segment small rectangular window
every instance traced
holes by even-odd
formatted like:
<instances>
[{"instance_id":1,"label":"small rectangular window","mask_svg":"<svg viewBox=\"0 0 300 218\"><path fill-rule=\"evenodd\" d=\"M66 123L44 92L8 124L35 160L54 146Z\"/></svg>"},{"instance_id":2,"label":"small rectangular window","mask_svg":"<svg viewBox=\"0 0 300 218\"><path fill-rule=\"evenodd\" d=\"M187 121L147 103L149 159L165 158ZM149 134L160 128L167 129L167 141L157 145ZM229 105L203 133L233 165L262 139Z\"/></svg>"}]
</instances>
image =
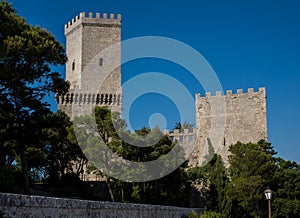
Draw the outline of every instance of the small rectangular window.
<instances>
[{"instance_id":1,"label":"small rectangular window","mask_svg":"<svg viewBox=\"0 0 300 218\"><path fill-rule=\"evenodd\" d=\"M172 136L170 136L170 139L173 143L174 141L174 137Z\"/></svg>"},{"instance_id":2,"label":"small rectangular window","mask_svg":"<svg viewBox=\"0 0 300 218\"><path fill-rule=\"evenodd\" d=\"M76 70L75 69L75 60L73 60L72 65L72 71Z\"/></svg>"},{"instance_id":3,"label":"small rectangular window","mask_svg":"<svg viewBox=\"0 0 300 218\"><path fill-rule=\"evenodd\" d=\"M179 140L181 141L179 142L183 142L184 140L183 136L180 136Z\"/></svg>"},{"instance_id":4,"label":"small rectangular window","mask_svg":"<svg viewBox=\"0 0 300 218\"><path fill-rule=\"evenodd\" d=\"M99 61L99 65L102 66L103 66L103 58L100 58Z\"/></svg>"}]
</instances>

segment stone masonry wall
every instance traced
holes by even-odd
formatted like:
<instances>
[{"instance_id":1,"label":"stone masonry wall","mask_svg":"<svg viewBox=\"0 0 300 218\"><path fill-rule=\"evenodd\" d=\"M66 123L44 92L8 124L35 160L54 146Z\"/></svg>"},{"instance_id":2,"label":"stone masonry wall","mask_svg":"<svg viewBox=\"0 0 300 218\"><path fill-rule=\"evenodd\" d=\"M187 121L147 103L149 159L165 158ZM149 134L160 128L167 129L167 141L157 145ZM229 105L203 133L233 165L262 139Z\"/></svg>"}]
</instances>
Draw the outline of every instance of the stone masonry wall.
<instances>
[{"instance_id":1,"label":"stone masonry wall","mask_svg":"<svg viewBox=\"0 0 300 218\"><path fill-rule=\"evenodd\" d=\"M117 17L111 13L109 17L104 13L101 17L99 13L93 14L89 12L88 16L83 12L82 12L65 25L66 47L66 51L68 59L66 66L66 78L71 84L71 89L73 89L75 85L82 86L84 84L88 85L94 82L98 74L102 74L109 73L109 76L105 76L105 81L98 91L98 93L115 93L121 86L120 57L121 53L120 48L121 34L121 15L117 15ZM109 47L118 44L113 50L113 53L109 54L105 52L98 57L99 54ZM93 61L97 63L98 69L88 70L85 68ZM112 64L118 67L110 72L104 72L109 64ZM81 74L85 71L85 75Z\"/></svg>"},{"instance_id":2,"label":"stone masonry wall","mask_svg":"<svg viewBox=\"0 0 300 218\"><path fill-rule=\"evenodd\" d=\"M183 129L181 132L179 129L175 129L172 131L168 130L164 130L164 134L169 136L171 141L174 142L176 141L180 143L178 144L184 149L185 153L185 157L188 158L195 144L197 129L195 128L193 129Z\"/></svg>"},{"instance_id":3,"label":"stone masonry wall","mask_svg":"<svg viewBox=\"0 0 300 218\"><path fill-rule=\"evenodd\" d=\"M238 141L245 143L251 142L255 143L262 139L267 140L266 100L266 92L265 88L260 88L256 93L251 87L247 93L243 93L243 90L239 89L236 94L233 94L231 90L226 91L226 95L223 95L218 91L214 97L209 93L202 97L198 93L196 96L196 116L197 138L197 149L193 152L189 162L191 166L199 166L204 161L204 157L208 152L208 147L210 143L213 146L215 150L222 158L226 166L228 166L228 157L229 153L228 149L231 144L234 144Z\"/></svg>"},{"instance_id":4,"label":"stone masonry wall","mask_svg":"<svg viewBox=\"0 0 300 218\"><path fill-rule=\"evenodd\" d=\"M109 202L91 201L48 197L34 196L29 196L14 194L10 194L0 193L0 217L7 217L16 218L25 217L38 218L42 217L53 218L69 217L92 218L166 218L178 218L182 217L192 210L191 208L183 208L166 206L131 204L115 203ZM200 212L203 210L197 209L194 211Z\"/></svg>"}]
</instances>

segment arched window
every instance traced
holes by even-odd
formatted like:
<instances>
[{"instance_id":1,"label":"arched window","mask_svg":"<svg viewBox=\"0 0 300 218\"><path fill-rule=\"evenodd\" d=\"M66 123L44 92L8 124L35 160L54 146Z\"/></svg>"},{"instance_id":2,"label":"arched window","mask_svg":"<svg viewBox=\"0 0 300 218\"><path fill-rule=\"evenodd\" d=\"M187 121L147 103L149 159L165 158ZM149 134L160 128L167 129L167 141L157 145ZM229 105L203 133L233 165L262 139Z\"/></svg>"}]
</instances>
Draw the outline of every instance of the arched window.
<instances>
[{"instance_id":1,"label":"arched window","mask_svg":"<svg viewBox=\"0 0 300 218\"><path fill-rule=\"evenodd\" d=\"M102 66L103 66L103 58L100 58L99 61L99 65Z\"/></svg>"},{"instance_id":2,"label":"arched window","mask_svg":"<svg viewBox=\"0 0 300 218\"><path fill-rule=\"evenodd\" d=\"M76 70L75 69L75 58L72 63L72 71Z\"/></svg>"}]
</instances>

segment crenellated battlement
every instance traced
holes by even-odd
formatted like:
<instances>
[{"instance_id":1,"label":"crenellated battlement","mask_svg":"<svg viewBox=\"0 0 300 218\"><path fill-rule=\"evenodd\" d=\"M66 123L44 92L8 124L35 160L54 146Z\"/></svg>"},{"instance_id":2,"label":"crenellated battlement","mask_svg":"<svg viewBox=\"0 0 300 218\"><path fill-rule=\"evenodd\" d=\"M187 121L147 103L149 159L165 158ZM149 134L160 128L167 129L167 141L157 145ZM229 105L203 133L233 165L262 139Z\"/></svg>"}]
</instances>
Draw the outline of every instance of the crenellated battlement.
<instances>
[{"instance_id":1,"label":"crenellated battlement","mask_svg":"<svg viewBox=\"0 0 300 218\"><path fill-rule=\"evenodd\" d=\"M92 94L76 93L70 92L65 95L61 96L56 96L56 100L59 105L70 105L77 104L75 105L84 104L92 105L107 106L120 106L122 103L122 97L121 95L105 93L99 94Z\"/></svg>"},{"instance_id":2,"label":"crenellated battlement","mask_svg":"<svg viewBox=\"0 0 300 218\"><path fill-rule=\"evenodd\" d=\"M201 96L201 94L199 93L196 94L196 97L220 97L233 96L235 97L248 95L259 94L265 94L266 92L266 91L265 87L260 87L257 92L255 92L254 88L248 88L247 92L243 92L245 91L242 89L238 89L234 94L232 90L227 90L225 96L221 91L217 91L213 96L211 92L207 92L206 91L205 96Z\"/></svg>"},{"instance_id":3,"label":"crenellated battlement","mask_svg":"<svg viewBox=\"0 0 300 218\"><path fill-rule=\"evenodd\" d=\"M96 13L94 14L90 12L86 14L85 12L82 12L66 24L65 25L65 34L66 34L76 27L80 24L100 25L113 25L120 26L121 24L121 14L116 14L118 15L103 13L104 14Z\"/></svg>"},{"instance_id":4,"label":"crenellated battlement","mask_svg":"<svg viewBox=\"0 0 300 218\"><path fill-rule=\"evenodd\" d=\"M190 144L190 143L194 143L196 139L196 135L197 129L195 128L191 129L184 129L180 131L179 129L174 129L173 131L167 130L169 129L164 130L164 135L168 135L170 138L172 142L177 141L183 145Z\"/></svg>"},{"instance_id":5,"label":"crenellated battlement","mask_svg":"<svg viewBox=\"0 0 300 218\"><path fill-rule=\"evenodd\" d=\"M165 135L188 135L195 134L196 132L196 128L192 128L194 129L184 129L180 131L180 129L175 129L172 131L168 129L165 129L164 132Z\"/></svg>"}]
</instances>

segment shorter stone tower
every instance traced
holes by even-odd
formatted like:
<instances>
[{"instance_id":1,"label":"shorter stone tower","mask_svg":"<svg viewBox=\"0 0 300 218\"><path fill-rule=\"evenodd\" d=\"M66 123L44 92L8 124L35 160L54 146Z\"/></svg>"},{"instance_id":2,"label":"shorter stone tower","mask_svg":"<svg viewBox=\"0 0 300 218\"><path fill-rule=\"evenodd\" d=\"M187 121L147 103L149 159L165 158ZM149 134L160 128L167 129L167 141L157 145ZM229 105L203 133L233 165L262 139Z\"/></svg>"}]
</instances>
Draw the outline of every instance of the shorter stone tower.
<instances>
[{"instance_id":1,"label":"shorter stone tower","mask_svg":"<svg viewBox=\"0 0 300 218\"><path fill-rule=\"evenodd\" d=\"M231 90L226 91L226 95L223 95L218 91L214 97L210 93L206 93L206 96L202 97L198 93L196 96L196 124L197 130L196 139L197 147L192 153L189 159L189 164L192 166L200 166L205 160L204 156L208 154L208 149L210 145L214 148L215 152L221 156L226 166L228 165L229 146L238 142L246 143L251 142L255 143L262 139L267 140L266 100L266 92L265 88L259 88L259 92L255 92L251 87L245 94L242 89L237 90L237 94L233 94Z\"/></svg>"},{"instance_id":2,"label":"shorter stone tower","mask_svg":"<svg viewBox=\"0 0 300 218\"><path fill-rule=\"evenodd\" d=\"M105 106L118 108L117 110L121 113L121 97L122 93L121 84L120 53L121 31L121 15L116 16L111 13L109 17L104 13L101 17L99 13L94 14L89 13L87 17L84 12L82 12L65 25L64 31L66 38L66 52L68 59L66 66L66 78L70 83L70 91L64 96L57 96L58 109L65 111L68 115L72 117L72 107L76 107L79 111L81 106L85 111L85 106Z\"/></svg>"}]
</instances>

